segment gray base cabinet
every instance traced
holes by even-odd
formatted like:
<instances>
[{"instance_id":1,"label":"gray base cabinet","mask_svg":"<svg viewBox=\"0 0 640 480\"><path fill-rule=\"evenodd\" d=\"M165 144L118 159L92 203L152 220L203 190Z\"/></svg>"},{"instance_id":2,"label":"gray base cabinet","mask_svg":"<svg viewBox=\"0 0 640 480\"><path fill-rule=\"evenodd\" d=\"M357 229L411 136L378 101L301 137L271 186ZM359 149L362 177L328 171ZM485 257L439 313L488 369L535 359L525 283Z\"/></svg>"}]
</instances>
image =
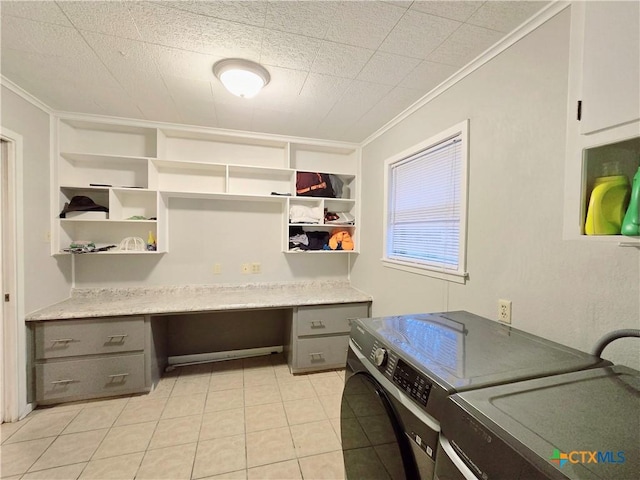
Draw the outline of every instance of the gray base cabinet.
<instances>
[{"instance_id":1,"label":"gray base cabinet","mask_svg":"<svg viewBox=\"0 0 640 480\"><path fill-rule=\"evenodd\" d=\"M293 317L286 347L287 357L290 370L293 374L332 369L345 368L349 336L352 321L357 318L364 318L369 317L370 303L343 304L310 306L298 307L294 309Z\"/></svg>"},{"instance_id":2,"label":"gray base cabinet","mask_svg":"<svg viewBox=\"0 0 640 480\"><path fill-rule=\"evenodd\" d=\"M147 365L149 364L149 349L145 348L150 331L149 321L142 316L51 321L36 322L33 326L35 385L36 401L41 404L111 396L149 391L150 385Z\"/></svg>"}]
</instances>

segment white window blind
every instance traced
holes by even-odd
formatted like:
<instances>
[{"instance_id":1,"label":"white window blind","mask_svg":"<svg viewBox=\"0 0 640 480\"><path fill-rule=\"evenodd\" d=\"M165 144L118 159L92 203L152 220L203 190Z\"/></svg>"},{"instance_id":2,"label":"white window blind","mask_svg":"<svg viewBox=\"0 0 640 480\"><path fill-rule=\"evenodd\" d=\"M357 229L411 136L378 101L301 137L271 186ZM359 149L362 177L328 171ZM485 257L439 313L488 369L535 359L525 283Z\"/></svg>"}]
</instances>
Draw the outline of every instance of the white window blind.
<instances>
[{"instance_id":1,"label":"white window blind","mask_svg":"<svg viewBox=\"0 0 640 480\"><path fill-rule=\"evenodd\" d=\"M386 243L385 260L399 262L415 267L463 275L465 271L464 245L466 216L466 137L459 131L452 135L439 139L416 153L388 163L387 180L387 196Z\"/></svg>"}]
</instances>

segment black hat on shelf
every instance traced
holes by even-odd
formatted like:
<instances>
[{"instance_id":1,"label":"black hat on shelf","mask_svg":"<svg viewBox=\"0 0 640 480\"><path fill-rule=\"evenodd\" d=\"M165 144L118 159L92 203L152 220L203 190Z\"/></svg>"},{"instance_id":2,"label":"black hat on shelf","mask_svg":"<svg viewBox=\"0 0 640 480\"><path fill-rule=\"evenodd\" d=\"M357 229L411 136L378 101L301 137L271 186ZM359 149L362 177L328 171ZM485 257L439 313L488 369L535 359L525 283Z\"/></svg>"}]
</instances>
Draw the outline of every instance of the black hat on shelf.
<instances>
[{"instance_id":1,"label":"black hat on shelf","mask_svg":"<svg viewBox=\"0 0 640 480\"><path fill-rule=\"evenodd\" d=\"M59 216L61 218L65 218L67 213L73 211L96 211L109 212L108 208L97 204L90 198L86 196L73 196L68 204L66 202L62 211Z\"/></svg>"}]
</instances>

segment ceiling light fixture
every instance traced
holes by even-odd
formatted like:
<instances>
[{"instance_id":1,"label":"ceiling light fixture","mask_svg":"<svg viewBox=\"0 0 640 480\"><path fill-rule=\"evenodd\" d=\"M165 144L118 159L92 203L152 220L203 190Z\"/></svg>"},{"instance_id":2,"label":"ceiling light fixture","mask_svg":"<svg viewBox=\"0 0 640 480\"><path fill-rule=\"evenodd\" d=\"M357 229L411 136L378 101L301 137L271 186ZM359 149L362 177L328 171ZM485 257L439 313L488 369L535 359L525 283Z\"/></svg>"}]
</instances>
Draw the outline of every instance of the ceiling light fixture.
<instances>
[{"instance_id":1,"label":"ceiling light fixture","mask_svg":"<svg viewBox=\"0 0 640 480\"><path fill-rule=\"evenodd\" d=\"M261 89L269 83L270 79L269 72L261 65L250 60L232 58L218 61L213 66L213 72L229 92L237 96L244 98L251 98L258 94Z\"/></svg>"}]
</instances>

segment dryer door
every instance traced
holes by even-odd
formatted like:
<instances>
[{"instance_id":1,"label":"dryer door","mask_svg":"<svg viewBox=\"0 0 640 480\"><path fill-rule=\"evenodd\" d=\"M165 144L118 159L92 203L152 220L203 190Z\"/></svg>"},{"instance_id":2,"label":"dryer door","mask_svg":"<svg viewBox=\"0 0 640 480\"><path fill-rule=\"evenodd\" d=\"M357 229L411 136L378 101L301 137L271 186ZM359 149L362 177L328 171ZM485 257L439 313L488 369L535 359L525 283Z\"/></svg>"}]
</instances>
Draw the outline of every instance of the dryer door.
<instances>
[{"instance_id":1,"label":"dryer door","mask_svg":"<svg viewBox=\"0 0 640 480\"><path fill-rule=\"evenodd\" d=\"M350 480L373 479L386 479L401 480L418 478L416 464L412 451L397 414L385 391L371 375L365 372L358 372L347 378L344 389L341 410L341 436L346 478Z\"/></svg>"}]
</instances>

